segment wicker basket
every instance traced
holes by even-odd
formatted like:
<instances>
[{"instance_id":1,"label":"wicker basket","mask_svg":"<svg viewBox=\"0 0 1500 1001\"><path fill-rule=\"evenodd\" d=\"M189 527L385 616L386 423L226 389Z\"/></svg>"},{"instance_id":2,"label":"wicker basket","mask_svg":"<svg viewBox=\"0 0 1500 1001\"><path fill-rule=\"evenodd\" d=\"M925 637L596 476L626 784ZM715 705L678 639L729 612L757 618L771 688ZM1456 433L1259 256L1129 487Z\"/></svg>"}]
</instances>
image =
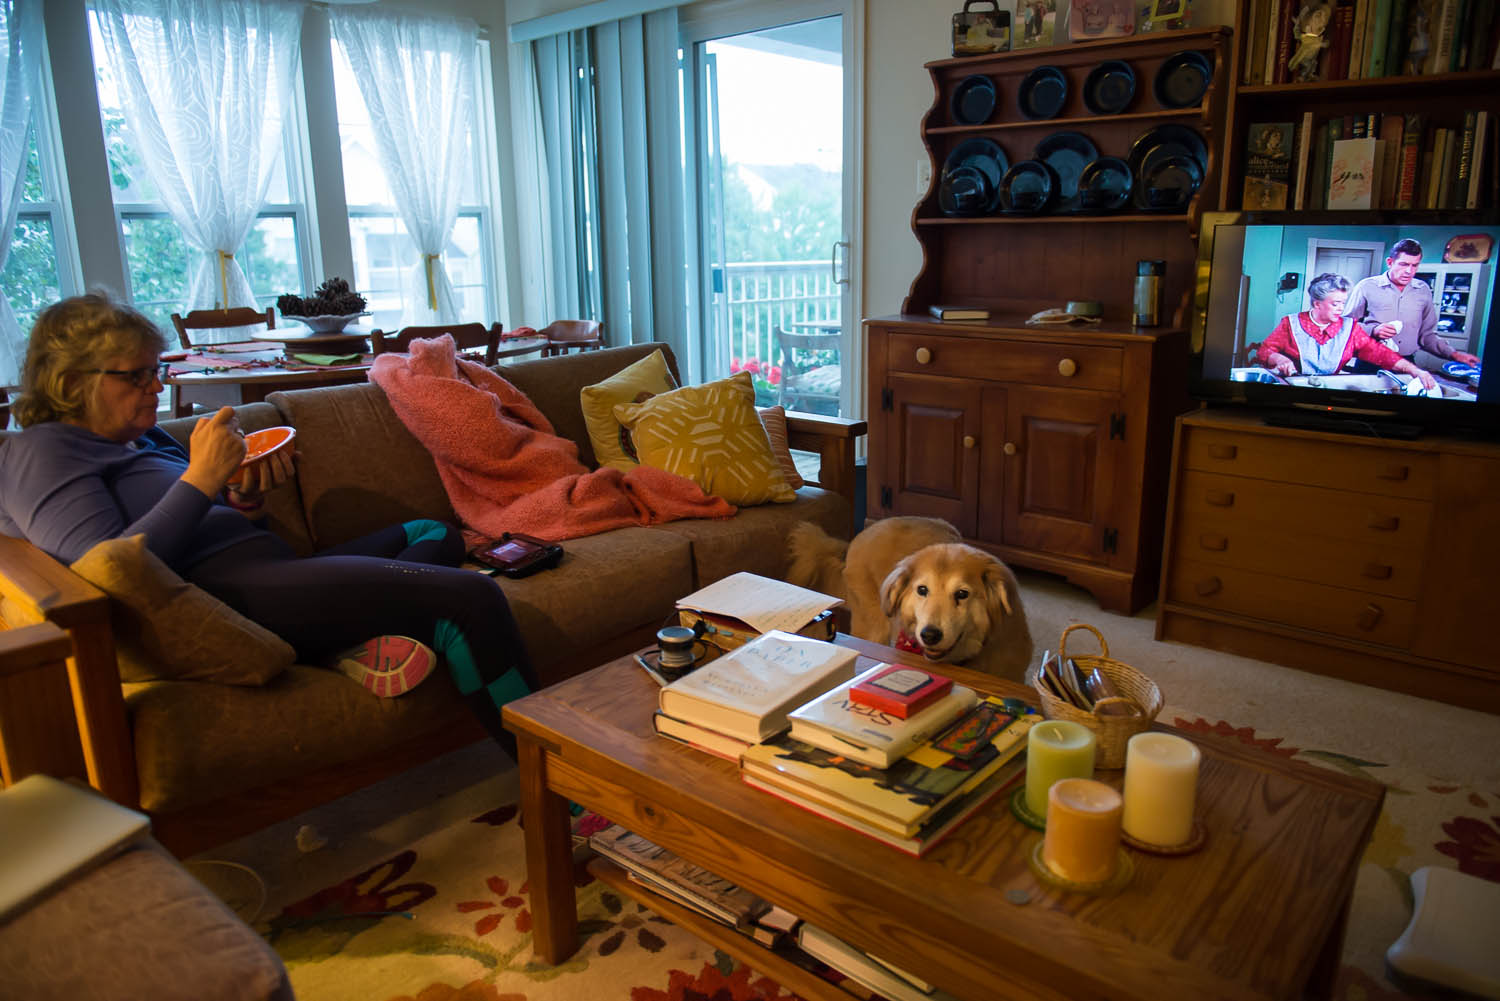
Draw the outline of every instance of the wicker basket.
<instances>
[{"instance_id":1,"label":"wicker basket","mask_svg":"<svg viewBox=\"0 0 1500 1001\"><path fill-rule=\"evenodd\" d=\"M1128 664L1111 658L1107 644L1098 629L1086 624L1074 624L1063 630L1059 646L1059 659L1064 662L1070 657L1085 676L1097 668L1121 694L1119 700L1107 699L1100 702L1121 701L1139 710L1138 714L1105 716L1085 711L1051 694L1036 677L1033 682L1046 717L1080 723L1095 733L1097 740L1096 767L1107 769L1124 768L1127 744L1131 737L1146 730L1161 710L1163 701L1157 685ZM1101 654L1071 654L1067 648L1069 634L1080 629L1088 630L1098 639Z\"/></svg>"}]
</instances>

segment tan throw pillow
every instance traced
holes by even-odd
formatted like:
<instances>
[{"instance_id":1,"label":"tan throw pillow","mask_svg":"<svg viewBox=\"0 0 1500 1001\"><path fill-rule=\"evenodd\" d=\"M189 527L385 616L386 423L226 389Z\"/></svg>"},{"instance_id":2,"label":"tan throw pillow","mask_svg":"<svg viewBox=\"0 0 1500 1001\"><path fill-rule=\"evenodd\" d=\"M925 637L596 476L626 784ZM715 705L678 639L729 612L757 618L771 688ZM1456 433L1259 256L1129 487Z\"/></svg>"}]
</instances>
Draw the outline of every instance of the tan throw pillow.
<instances>
[{"instance_id":1,"label":"tan throw pillow","mask_svg":"<svg viewBox=\"0 0 1500 1001\"><path fill-rule=\"evenodd\" d=\"M600 466L609 466L627 471L638 464L629 435L614 414L615 407L622 404L638 403L677 388L662 352L657 350L600 383L584 387L580 393L580 405L596 460Z\"/></svg>"},{"instance_id":2,"label":"tan throw pillow","mask_svg":"<svg viewBox=\"0 0 1500 1001\"><path fill-rule=\"evenodd\" d=\"M285 641L193 584L187 583L145 547L144 534L101 541L72 564L71 570L110 596L119 670L124 681L191 680L237 685L258 685L267 682L295 661L294 649Z\"/></svg>"},{"instance_id":3,"label":"tan throw pillow","mask_svg":"<svg viewBox=\"0 0 1500 1001\"><path fill-rule=\"evenodd\" d=\"M795 492L787 483L754 406L754 390L750 373L744 371L726 379L665 393L638 404L616 405L614 414L631 433L641 463L693 479L706 492L738 506L751 506L771 501L786 503L795 500Z\"/></svg>"},{"instance_id":4,"label":"tan throw pillow","mask_svg":"<svg viewBox=\"0 0 1500 1001\"><path fill-rule=\"evenodd\" d=\"M788 427L784 407L777 405L765 408L758 408L758 416L765 430L784 477L792 489L800 489L805 483L790 452Z\"/></svg>"}]
</instances>

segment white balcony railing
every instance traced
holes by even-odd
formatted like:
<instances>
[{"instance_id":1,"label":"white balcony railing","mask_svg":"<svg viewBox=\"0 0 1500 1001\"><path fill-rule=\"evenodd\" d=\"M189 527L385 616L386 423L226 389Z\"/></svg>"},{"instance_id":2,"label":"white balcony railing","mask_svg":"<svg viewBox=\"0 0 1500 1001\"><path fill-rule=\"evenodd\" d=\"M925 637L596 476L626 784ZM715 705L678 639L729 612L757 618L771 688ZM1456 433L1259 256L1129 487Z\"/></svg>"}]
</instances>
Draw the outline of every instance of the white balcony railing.
<instances>
[{"instance_id":1,"label":"white balcony railing","mask_svg":"<svg viewBox=\"0 0 1500 1001\"><path fill-rule=\"evenodd\" d=\"M757 359L767 364L776 364L772 330L777 326L822 321L837 324L840 316L840 293L827 260L815 261L731 263L725 269L730 351L732 357L739 360Z\"/></svg>"}]
</instances>

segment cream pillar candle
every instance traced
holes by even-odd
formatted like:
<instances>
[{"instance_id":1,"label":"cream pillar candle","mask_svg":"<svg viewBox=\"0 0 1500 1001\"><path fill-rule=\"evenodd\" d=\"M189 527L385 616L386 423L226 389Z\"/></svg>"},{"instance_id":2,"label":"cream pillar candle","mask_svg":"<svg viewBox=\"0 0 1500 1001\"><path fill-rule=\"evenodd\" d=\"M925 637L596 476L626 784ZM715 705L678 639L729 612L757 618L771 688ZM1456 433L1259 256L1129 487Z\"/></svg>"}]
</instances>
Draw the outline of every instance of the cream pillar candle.
<instances>
[{"instance_id":1,"label":"cream pillar candle","mask_svg":"<svg viewBox=\"0 0 1500 1001\"><path fill-rule=\"evenodd\" d=\"M1122 797L1112 787L1091 779L1070 778L1058 781L1049 789L1049 808L1043 843L1043 860L1049 870L1061 878L1078 883L1101 883L1113 877L1117 863L1122 811Z\"/></svg>"},{"instance_id":2,"label":"cream pillar candle","mask_svg":"<svg viewBox=\"0 0 1500 1001\"><path fill-rule=\"evenodd\" d=\"M1048 808L1048 791L1054 782L1068 778L1091 778L1093 774L1096 744L1095 734L1080 724L1069 721L1049 720L1033 725L1028 737L1025 799L1027 808L1035 817L1045 818Z\"/></svg>"},{"instance_id":3,"label":"cream pillar candle","mask_svg":"<svg viewBox=\"0 0 1500 1001\"><path fill-rule=\"evenodd\" d=\"M1193 828L1197 780L1201 755L1197 746L1189 740L1166 733L1146 732L1135 735L1128 741L1123 792L1124 800L1123 831L1130 837L1145 844L1166 847L1181 845L1190 840Z\"/></svg>"}]
</instances>

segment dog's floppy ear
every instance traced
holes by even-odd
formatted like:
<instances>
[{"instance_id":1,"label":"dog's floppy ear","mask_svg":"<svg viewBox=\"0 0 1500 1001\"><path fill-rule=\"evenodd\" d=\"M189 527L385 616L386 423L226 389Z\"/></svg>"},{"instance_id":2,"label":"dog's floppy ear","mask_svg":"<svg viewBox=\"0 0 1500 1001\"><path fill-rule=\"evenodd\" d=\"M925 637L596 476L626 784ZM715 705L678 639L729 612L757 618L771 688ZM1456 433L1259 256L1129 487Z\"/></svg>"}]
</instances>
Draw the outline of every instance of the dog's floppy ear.
<instances>
[{"instance_id":1,"label":"dog's floppy ear","mask_svg":"<svg viewBox=\"0 0 1500 1001\"><path fill-rule=\"evenodd\" d=\"M881 586L880 596L882 613L887 617L891 616L899 605L909 584L914 570L912 557L908 556L900 561L887 576Z\"/></svg>"},{"instance_id":2,"label":"dog's floppy ear","mask_svg":"<svg viewBox=\"0 0 1500 1001\"><path fill-rule=\"evenodd\" d=\"M1002 608L1007 615L1013 614L1008 587L1007 575L1001 565L993 565L985 570L982 579L985 586L987 599L992 610L997 607Z\"/></svg>"}]
</instances>

